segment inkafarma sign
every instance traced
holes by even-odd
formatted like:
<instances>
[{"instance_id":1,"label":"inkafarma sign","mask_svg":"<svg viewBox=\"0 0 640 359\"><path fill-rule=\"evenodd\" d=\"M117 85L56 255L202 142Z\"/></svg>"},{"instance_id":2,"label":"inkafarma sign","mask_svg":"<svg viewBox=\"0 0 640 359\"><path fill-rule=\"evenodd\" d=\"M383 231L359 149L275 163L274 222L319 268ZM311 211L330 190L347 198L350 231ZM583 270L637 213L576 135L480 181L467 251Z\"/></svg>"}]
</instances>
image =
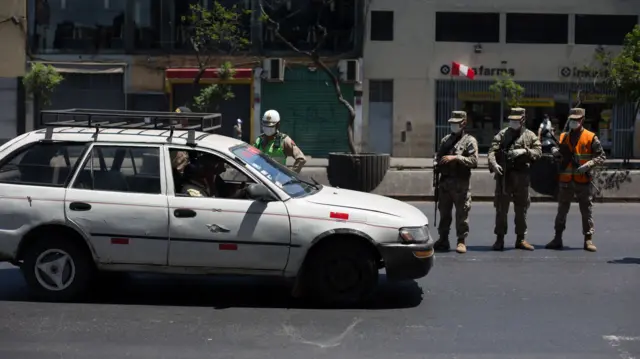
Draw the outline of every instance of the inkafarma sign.
<instances>
[{"instance_id":1,"label":"inkafarma sign","mask_svg":"<svg viewBox=\"0 0 640 359\"><path fill-rule=\"evenodd\" d=\"M488 67L481 65L476 67L472 67L476 77L491 77L498 76L503 74L507 74L511 76L515 76L515 69L511 68L498 68ZM451 75L451 65L442 65L440 69L441 74L446 75Z\"/></svg>"}]
</instances>

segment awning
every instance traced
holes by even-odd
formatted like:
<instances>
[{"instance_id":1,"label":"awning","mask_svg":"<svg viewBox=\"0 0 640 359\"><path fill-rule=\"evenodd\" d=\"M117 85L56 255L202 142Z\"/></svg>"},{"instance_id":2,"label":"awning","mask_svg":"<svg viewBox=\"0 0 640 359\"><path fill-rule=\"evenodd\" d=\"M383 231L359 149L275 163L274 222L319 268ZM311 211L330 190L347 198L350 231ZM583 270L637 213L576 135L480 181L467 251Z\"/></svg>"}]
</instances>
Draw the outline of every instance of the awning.
<instances>
[{"instance_id":1,"label":"awning","mask_svg":"<svg viewBox=\"0 0 640 359\"><path fill-rule=\"evenodd\" d=\"M87 62L49 62L43 61L39 63L53 66L58 72L63 73L93 74L115 74L124 73L127 63L109 63Z\"/></svg>"},{"instance_id":2,"label":"awning","mask_svg":"<svg viewBox=\"0 0 640 359\"><path fill-rule=\"evenodd\" d=\"M199 72L199 68L169 68L165 70L165 75L167 79L194 79ZM251 79L253 76L253 69L249 68L240 68L235 70L234 79ZM218 78L218 69L210 68L205 70L202 78Z\"/></svg>"}]
</instances>

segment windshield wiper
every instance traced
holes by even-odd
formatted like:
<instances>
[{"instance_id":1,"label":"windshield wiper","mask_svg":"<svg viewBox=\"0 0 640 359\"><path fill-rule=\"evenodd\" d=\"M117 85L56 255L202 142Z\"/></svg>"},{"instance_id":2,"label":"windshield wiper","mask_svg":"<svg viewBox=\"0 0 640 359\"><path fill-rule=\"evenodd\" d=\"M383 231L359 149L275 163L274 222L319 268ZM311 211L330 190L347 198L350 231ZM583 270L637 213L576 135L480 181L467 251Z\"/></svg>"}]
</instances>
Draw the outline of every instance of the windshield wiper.
<instances>
[{"instance_id":1,"label":"windshield wiper","mask_svg":"<svg viewBox=\"0 0 640 359\"><path fill-rule=\"evenodd\" d=\"M281 185L284 186L291 184L296 184L303 183L309 185L317 190L319 190L319 188L321 185L313 178L311 178L315 184L308 181L297 178L294 178Z\"/></svg>"}]
</instances>

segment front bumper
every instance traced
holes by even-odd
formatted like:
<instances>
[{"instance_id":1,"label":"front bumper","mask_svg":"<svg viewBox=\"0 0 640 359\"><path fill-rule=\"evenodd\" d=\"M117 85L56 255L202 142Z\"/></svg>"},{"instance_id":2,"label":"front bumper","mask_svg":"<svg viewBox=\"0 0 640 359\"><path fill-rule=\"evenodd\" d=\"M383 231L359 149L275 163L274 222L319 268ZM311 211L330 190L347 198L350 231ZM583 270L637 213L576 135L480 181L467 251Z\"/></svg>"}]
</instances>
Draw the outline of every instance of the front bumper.
<instances>
[{"instance_id":1,"label":"front bumper","mask_svg":"<svg viewBox=\"0 0 640 359\"><path fill-rule=\"evenodd\" d=\"M434 264L434 254L433 243L430 239L428 242L419 244L383 243L379 245L379 250L384 261L387 278L391 280L408 280L421 278L426 276L430 271Z\"/></svg>"}]
</instances>

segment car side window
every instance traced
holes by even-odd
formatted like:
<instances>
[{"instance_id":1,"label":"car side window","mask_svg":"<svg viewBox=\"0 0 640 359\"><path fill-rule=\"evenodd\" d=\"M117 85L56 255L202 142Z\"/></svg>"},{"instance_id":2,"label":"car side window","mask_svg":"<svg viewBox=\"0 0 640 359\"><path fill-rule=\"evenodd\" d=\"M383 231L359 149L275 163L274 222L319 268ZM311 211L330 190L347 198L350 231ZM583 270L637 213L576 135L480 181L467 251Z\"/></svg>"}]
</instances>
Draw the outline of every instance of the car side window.
<instances>
[{"instance_id":1,"label":"car side window","mask_svg":"<svg viewBox=\"0 0 640 359\"><path fill-rule=\"evenodd\" d=\"M72 174L86 147L84 143L59 143L39 142L25 148L18 149L14 154L9 155L8 160L3 163L0 167L0 183L10 183L14 184L47 186L60 187L64 186L67 181Z\"/></svg>"},{"instance_id":2,"label":"car side window","mask_svg":"<svg viewBox=\"0 0 640 359\"><path fill-rule=\"evenodd\" d=\"M91 152L84 163L74 183L73 188L106 191L126 192L150 194L161 194L160 160L159 155L160 151L159 147L115 146L94 146Z\"/></svg>"}]
</instances>

